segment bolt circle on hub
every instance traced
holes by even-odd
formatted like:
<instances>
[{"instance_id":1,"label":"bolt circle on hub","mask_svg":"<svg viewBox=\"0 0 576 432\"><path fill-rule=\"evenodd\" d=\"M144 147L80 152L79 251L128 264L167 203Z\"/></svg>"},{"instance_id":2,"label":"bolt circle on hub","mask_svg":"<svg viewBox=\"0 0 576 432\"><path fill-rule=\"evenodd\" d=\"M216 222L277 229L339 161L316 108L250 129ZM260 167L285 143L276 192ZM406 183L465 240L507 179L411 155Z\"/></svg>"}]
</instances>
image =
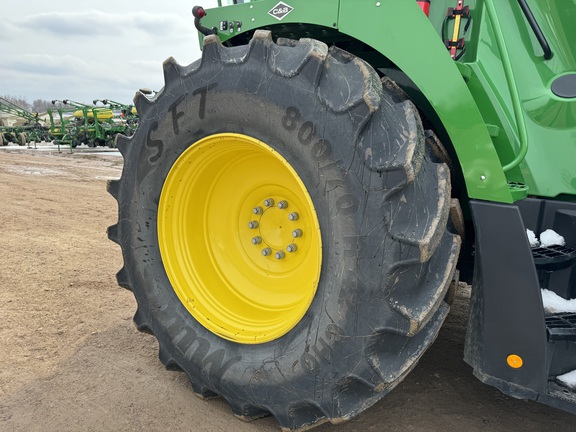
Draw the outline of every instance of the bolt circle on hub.
<instances>
[{"instance_id":1,"label":"bolt circle on hub","mask_svg":"<svg viewBox=\"0 0 576 432\"><path fill-rule=\"evenodd\" d=\"M209 136L193 144L178 157L167 176L162 188L158 210L158 244L167 275L179 300L192 316L208 330L222 338L245 344L266 343L281 337L293 328L305 314L314 297L320 276L322 257L321 233L315 208L304 184L289 162L270 146L254 138L242 134L223 133Z\"/></svg>"},{"instance_id":2,"label":"bolt circle on hub","mask_svg":"<svg viewBox=\"0 0 576 432\"><path fill-rule=\"evenodd\" d=\"M261 248L263 257L271 257L273 251L276 260L283 260L286 256L284 250L294 254L298 250L298 246L294 243L298 237L302 237L302 230L299 228L294 228L294 224L291 223L299 220L299 214L293 211L289 213L284 213L289 204L287 200L281 199L274 208L275 199L271 198L266 198L263 202L265 209L258 205L252 208L252 214L258 216L258 219L250 221L248 225L250 229L254 229L258 228L260 232L260 236L254 237L250 240L252 244Z\"/></svg>"}]
</instances>

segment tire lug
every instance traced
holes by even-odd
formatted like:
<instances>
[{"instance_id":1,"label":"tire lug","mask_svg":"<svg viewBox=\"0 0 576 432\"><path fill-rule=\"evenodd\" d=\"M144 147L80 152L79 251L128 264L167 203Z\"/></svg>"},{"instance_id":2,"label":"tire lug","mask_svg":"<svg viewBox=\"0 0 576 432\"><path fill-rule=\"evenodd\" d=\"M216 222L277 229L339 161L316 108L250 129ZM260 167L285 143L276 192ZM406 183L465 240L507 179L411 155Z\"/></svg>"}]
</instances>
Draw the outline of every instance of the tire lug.
<instances>
[{"instance_id":1,"label":"tire lug","mask_svg":"<svg viewBox=\"0 0 576 432\"><path fill-rule=\"evenodd\" d=\"M251 241L253 243L251 244L257 245L261 243L262 243L262 238L259 236L255 236L257 237L253 237Z\"/></svg>"},{"instance_id":2,"label":"tire lug","mask_svg":"<svg viewBox=\"0 0 576 432\"><path fill-rule=\"evenodd\" d=\"M277 260L281 260L281 259L285 258L285 254L284 251L278 251L277 253L276 251L275 257Z\"/></svg>"},{"instance_id":3,"label":"tire lug","mask_svg":"<svg viewBox=\"0 0 576 432\"><path fill-rule=\"evenodd\" d=\"M275 199L270 198L265 200L264 199L264 204L266 207L270 207L274 206L275 201L273 200Z\"/></svg>"},{"instance_id":4,"label":"tire lug","mask_svg":"<svg viewBox=\"0 0 576 432\"><path fill-rule=\"evenodd\" d=\"M257 221L251 221L248 225L248 226L250 229L254 229L258 228L259 225Z\"/></svg>"},{"instance_id":5,"label":"tire lug","mask_svg":"<svg viewBox=\"0 0 576 432\"><path fill-rule=\"evenodd\" d=\"M260 206L256 206L258 207L253 208L252 212L254 213L252 214L259 215L263 213L263 208Z\"/></svg>"},{"instance_id":6,"label":"tire lug","mask_svg":"<svg viewBox=\"0 0 576 432\"><path fill-rule=\"evenodd\" d=\"M261 253L264 256L268 256L272 254L272 252L271 248L264 248Z\"/></svg>"},{"instance_id":7,"label":"tire lug","mask_svg":"<svg viewBox=\"0 0 576 432\"><path fill-rule=\"evenodd\" d=\"M291 212L288 217L290 221L295 221L299 219L299 214L296 212Z\"/></svg>"},{"instance_id":8,"label":"tire lug","mask_svg":"<svg viewBox=\"0 0 576 432\"><path fill-rule=\"evenodd\" d=\"M286 249L289 253L293 253L297 251L298 248L297 245L292 243L293 244L288 245Z\"/></svg>"},{"instance_id":9,"label":"tire lug","mask_svg":"<svg viewBox=\"0 0 576 432\"><path fill-rule=\"evenodd\" d=\"M296 229L292 231L292 235L294 238L298 238L302 236L303 234L302 230L300 229Z\"/></svg>"},{"instance_id":10,"label":"tire lug","mask_svg":"<svg viewBox=\"0 0 576 432\"><path fill-rule=\"evenodd\" d=\"M277 207L280 209L286 209L288 206L288 202L284 200L283 200L279 202L278 201Z\"/></svg>"}]
</instances>

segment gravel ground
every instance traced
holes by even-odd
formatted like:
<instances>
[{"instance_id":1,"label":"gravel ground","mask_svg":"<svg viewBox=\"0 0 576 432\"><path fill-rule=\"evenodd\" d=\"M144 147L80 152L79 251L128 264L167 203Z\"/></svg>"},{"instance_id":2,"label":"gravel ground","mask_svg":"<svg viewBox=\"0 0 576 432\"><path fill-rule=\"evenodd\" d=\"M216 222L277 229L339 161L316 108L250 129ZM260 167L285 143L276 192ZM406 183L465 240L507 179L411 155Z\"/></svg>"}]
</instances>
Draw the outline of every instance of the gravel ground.
<instances>
[{"instance_id":1,"label":"gravel ground","mask_svg":"<svg viewBox=\"0 0 576 432\"><path fill-rule=\"evenodd\" d=\"M122 159L115 151L78 148L71 154L65 147L60 153L52 146L42 146L37 149L0 147L0 239L2 264L0 268L0 431L38 431L275 431L279 429L271 417L246 424L235 418L226 403L219 399L203 401L194 397L186 376L182 373L165 371L157 358L157 344L154 337L137 332L132 322L135 304L131 293L116 286L115 272L123 265L119 248L106 238L106 227L116 222L116 201L105 192L106 179L120 177ZM540 432L544 430L576 431L576 417L538 403L512 399L476 380L462 358L470 287L461 286L450 314L437 340L407 379L379 403L347 424L318 426L317 432L370 431L503 431Z\"/></svg>"}]
</instances>

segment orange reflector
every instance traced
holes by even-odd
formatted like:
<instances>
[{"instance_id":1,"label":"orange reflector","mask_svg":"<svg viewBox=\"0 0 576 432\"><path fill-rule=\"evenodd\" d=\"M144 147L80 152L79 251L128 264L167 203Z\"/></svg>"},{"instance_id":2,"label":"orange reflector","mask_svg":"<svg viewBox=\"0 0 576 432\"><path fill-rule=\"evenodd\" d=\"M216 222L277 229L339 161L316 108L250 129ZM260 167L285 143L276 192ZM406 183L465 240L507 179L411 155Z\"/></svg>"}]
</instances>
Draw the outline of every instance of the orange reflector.
<instances>
[{"instance_id":1,"label":"orange reflector","mask_svg":"<svg viewBox=\"0 0 576 432\"><path fill-rule=\"evenodd\" d=\"M523 365L523 359L517 355L513 354L512 354L507 357L507 362L509 366L515 369L521 368Z\"/></svg>"}]
</instances>

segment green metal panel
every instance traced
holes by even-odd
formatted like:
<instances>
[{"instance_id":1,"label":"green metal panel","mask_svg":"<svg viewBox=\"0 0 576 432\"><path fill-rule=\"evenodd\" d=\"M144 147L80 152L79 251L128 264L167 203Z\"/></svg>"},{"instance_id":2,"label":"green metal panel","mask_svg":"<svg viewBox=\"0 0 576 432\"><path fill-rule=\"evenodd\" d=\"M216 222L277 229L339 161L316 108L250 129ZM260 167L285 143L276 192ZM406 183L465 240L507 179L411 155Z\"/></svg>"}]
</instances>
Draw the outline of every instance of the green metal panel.
<instances>
[{"instance_id":1,"label":"green metal panel","mask_svg":"<svg viewBox=\"0 0 576 432\"><path fill-rule=\"evenodd\" d=\"M262 0L230 6L224 6L221 8L208 10L208 16L202 20L202 24L208 27L215 27L219 28L219 21L242 21L242 31L246 31L257 28L282 23L310 23L328 27L336 27L338 19L338 12L340 0L316 0L312 1L300 0L288 0L283 2L294 8L287 16L280 21L267 13L274 8L279 2L279 0ZM218 33L221 39L229 37L237 33L228 31Z\"/></svg>"},{"instance_id":2,"label":"green metal panel","mask_svg":"<svg viewBox=\"0 0 576 432\"><path fill-rule=\"evenodd\" d=\"M520 166L521 174L532 195L548 197L576 194L576 99L561 98L551 93L550 86L555 78L570 72L576 72L576 3L572 1L555 1L533 0L528 2L554 54L551 60L544 60L542 50L516 2L502 2L491 0L485 4L494 3L497 8L493 14L483 13L476 58L474 63L477 74L486 82L485 88L496 96L501 109L513 133L509 138L513 141L520 142L521 122L525 122L525 130L528 149L525 160ZM500 28L508 52L513 84L507 82L503 65L504 53L489 41L494 40L494 28ZM519 102L518 113L522 120L514 118L514 106L510 91L512 85L517 90ZM507 163L511 156L501 153L502 160Z\"/></svg>"},{"instance_id":3,"label":"green metal panel","mask_svg":"<svg viewBox=\"0 0 576 432\"><path fill-rule=\"evenodd\" d=\"M478 1L470 0L474 24L467 40L468 51L462 61L469 70L467 84L486 123L493 125L492 138L496 149L504 165L508 180L525 183L531 195L546 197L572 196L576 195L576 172L573 162L576 156L576 99L559 98L551 92L550 87L555 78L571 72L576 72L576 25L576 2L551 2L544 0L529 0L528 3L554 54L551 60L544 59L542 50L516 0L503 1L491 0ZM434 4L445 3L433 10L438 16L430 18L438 27L446 7L454 2L447 0L436 0Z\"/></svg>"},{"instance_id":4,"label":"green metal panel","mask_svg":"<svg viewBox=\"0 0 576 432\"><path fill-rule=\"evenodd\" d=\"M460 64L451 59L439 35L447 7L457 5L455 0L433 0L429 20L422 14L415 1L317 0L313 2L298 0L283 1L294 9L280 21L267 13L278 4L278 0L264 0L212 10L202 22L205 26L219 28L220 21L234 22L234 26L218 33L223 41L238 35L237 20L242 22L241 33L258 28L268 28L283 35L288 27L295 37L315 37L330 43L336 29L339 36L361 41L390 60L410 78L430 104L447 132L458 158L464 177L468 194L472 198L508 202L525 197L525 188L515 189L507 183L527 183L530 194L543 196L576 195L576 185L573 163L576 159L576 100L559 98L551 93L550 86L554 77L576 70L575 52L576 40L576 5L573 1L551 2L543 0L529 0L530 5L555 54L552 60L547 61L542 58L542 52L516 1L472 0L465 2L472 9L473 25L466 38L467 51ZM326 35L317 31L324 27Z\"/></svg>"},{"instance_id":5,"label":"green metal panel","mask_svg":"<svg viewBox=\"0 0 576 432\"><path fill-rule=\"evenodd\" d=\"M392 0L378 2L366 0L349 1L317 0L312 3L304 0L289 0L284 2L295 8L281 22L267 14L279 1L264 0L207 11L208 15L202 22L204 26L219 28L220 21L242 21L242 32L257 28L298 23L336 28L342 33L362 41L388 58L410 77L431 104L444 126L454 146L464 175L468 195L473 198L506 202L512 202L514 198L509 188L499 159L483 119L465 82L434 28L418 7L416 2ZM235 34L229 31L219 33L221 39L226 40Z\"/></svg>"}]
</instances>

